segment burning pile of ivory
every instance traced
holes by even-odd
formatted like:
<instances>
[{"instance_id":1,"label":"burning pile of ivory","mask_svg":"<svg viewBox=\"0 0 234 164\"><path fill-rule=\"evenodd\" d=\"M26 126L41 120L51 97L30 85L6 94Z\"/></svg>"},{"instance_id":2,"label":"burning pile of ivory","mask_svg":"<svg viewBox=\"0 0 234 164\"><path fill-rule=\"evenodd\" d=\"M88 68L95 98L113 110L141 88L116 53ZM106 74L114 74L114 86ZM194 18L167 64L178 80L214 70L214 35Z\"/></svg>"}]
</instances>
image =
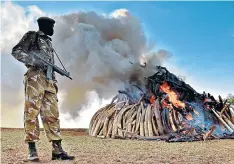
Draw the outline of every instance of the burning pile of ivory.
<instances>
[{"instance_id":1,"label":"burning pile of ivory","mask_svg":"<svg viewBox=\"0 0 234 164\"><path fill-rule=\"evenodd\" d=\"M106 138L111 138L149 140L164 140L168 142L198 141L200 140L234 138L234 107L225 100L225 102L219 95L219 100L215 100L213 96L205 93L201 94L198 93L190 86L163 67L158 67L159 71L152 76L147 78L147 82L145 85L145 92L139 86L133 86L141 92L137 97L135 91L134 93L127 89L119 92L119 93L110 104L98 110L91 119L89 130L89 134L92 136Z\"/></svg>"}]
</instances>

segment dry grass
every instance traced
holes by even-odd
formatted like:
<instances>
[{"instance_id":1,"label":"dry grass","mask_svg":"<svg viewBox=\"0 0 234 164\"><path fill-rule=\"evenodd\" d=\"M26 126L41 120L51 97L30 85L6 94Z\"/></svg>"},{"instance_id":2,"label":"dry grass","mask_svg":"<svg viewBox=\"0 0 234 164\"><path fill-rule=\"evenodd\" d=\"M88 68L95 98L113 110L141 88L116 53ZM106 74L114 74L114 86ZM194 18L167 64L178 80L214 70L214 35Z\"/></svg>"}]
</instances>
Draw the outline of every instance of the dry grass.
<instances>
[{"instance_id":1,"label":"dry grass","mask_svg":"<svg viewBox=\"0 0 234 164\"><path fill-rule=\"evenodd\" d=\"M234 164L234 140L221 140L201 142L185 143L170 143L154 141L113 140L111 139L100 139L87 136L86 133L75 131L62 131L64 138L63 144L64 148L68 153L76 156L75 161L51 161L51 144L47 142L47 141L43 131L41 135L41 139L38 143L38 150L41 161L39 163L79 163L83 164L87 163L91 164L95 163L102 164L118 163L122 164L137 163L148 163L146 164L155 163L155 164L162 163L203 163L201 164L212 163ZM2 144L1 157L2 163L23 163L27 156L27 147L23 141L23 130L15 129L1 129L1 140Z\"/></svg>"}]
</instances>

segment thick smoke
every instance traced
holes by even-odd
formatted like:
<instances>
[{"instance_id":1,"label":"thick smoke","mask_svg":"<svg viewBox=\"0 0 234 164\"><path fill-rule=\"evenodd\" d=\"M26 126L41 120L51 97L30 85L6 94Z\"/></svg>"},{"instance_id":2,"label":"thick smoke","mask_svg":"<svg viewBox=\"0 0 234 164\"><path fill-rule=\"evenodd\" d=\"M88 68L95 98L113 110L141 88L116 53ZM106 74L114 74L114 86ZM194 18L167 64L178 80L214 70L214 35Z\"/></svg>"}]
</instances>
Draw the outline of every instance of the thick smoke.
<instances>
[{"instance_id":1,"label":"thick smoke","mask_svg":"<svg viewBox=\"0 0 234 164\"><path fill-rule=\"evenodd\" d=\"M97 92L100 98L109 98L116 94L118 89L120 89L130 82L135 84L142 85L144 81L144 76L151 75L155 72L155 66L161 64L168 54L165 50L161 50L158 52L145 52L149 50L147 46L146 38L142 29L140 22L125 9L122 9L115 11L109 16L98 15L97 13L93 12L83 13L85 12L74 13L56 18L55 36L53 37L55 48L73 77L74 81L61 80L60 85L66 93L65 94L62 106L62 110L69 110L74 117L82 106L86 101L84 96L86 92L91 91ZM143 63L147 63L147 67L142 67Z\"/></svg>"},{"instance_id":2,"label":"thick smoke","mask_svg":"<svg viewBox=\"0 0 234 164\"><path fill-rule=\"evenodd\" d=\"M116 94L118 89L123 89L125 85L130 82L140 85L144 82L144 77L153 74L155 65L160 65L168 57L168 53L164 49L157 52L151 52L152 45L148 46L148 44L139 20L130 14L130 12L124 9L117 10L109 15L99 14L92 12L81 12L58 16L52 16L43 12L36 6L29 6L26 10L23 8L10 2L2 2L1 18L2 22L1 31L1 65L2 77L1 84L2 88L1 95L2 118L4 122L3 126L9 125L17 127L23 120L23 101L24 103L23 75L26 70L23 64L15 60L10 54L13 46L22 38L23 34L30 30L34 31L38 30L36 19L41 16L51 16L56 20L55 31L52 42L54 47L64 64L67 70L71 72L72 81L64 77L58 75L59 97L60 111L69 114L74 118L83 110L90 108L92 101L97 103L96 111L100 105L100 100L109 99ZM15 124L5 121L11 117L15 120ZM147 67L142 67L145 63L147 63ZM61 66L57 60L57 65Z\"/></svg>"}]
</instances>

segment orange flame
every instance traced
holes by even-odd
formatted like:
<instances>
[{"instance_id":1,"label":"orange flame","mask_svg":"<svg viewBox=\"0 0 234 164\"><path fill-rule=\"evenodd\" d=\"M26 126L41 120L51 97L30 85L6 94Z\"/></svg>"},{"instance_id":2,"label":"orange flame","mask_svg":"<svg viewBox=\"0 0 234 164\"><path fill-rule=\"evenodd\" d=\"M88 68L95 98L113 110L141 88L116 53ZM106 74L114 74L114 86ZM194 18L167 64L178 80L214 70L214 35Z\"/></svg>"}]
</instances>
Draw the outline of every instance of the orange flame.
<instances>
[{"instance_id":1,"label":"orange flame","mask_svg":"<svg viewBox=\"0 0 234 164\"><path fill-rule=\"evenodd\" d=\"M164 99L162 102L162 107L164 108L173 109L172 105L167 103Z\"/></svg>"},{"instance_id":2,"label":"orange flame","mask_svg":"<svg viewBox=\"0 0 234 164\"><path fill-rule=\"evenodd\" d=\"M193 118L191 114L190 113L186 114L187 121L188 119L189 121L193 120Z\"/></svg>"},{"instance_id":3,"label":"orange flame","mask_svg":"<svg viewBox=\"0 0 234 164\"><path fill-rule=\"evenodd\" d=\"M153 107L154 107L155 103L155 101L156 97L153 95L152 95L149 100Z\"/></svg>"},{"instance_id":4,"label":"orange flame","mask_svg":"<svg viewBox=\"0 0 234 164\"><path fill-rule=\"evenodd\" d=\"M175 91L172 90L170 86L169 86L167 82L163 82L163 83L160 87L160 88L163 92L167 93L168 97L169 97L169 101L176 107L178 108L180 107L185 108L185 103L182 102L178 100L178 97Z\"/></svg>"}]
</instances>

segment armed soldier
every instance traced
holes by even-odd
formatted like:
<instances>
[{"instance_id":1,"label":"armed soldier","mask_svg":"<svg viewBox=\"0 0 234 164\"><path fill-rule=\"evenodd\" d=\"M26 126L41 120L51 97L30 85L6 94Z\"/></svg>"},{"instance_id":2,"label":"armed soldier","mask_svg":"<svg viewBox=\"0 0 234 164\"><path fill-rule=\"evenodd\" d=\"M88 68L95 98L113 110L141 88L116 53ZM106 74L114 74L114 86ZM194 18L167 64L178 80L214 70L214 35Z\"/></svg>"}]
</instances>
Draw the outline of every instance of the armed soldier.
<instances>
[{"instance_id":1,"label":"armed soldier","mask_svg":"<svg viewBox=\"0 0 234 164\"><path fill-rule=\"evenodd\" d=\"M39 132L40 134L38 116L40 112L40 114L45 131L47 137L50 142L52 141L52 160L60 159L63 160L73 160L75 156L69 156L63 149L61 145L61 141L59 113L57 103L58 101L57 96L58 88L56 82L55 74L52 67L54 63L54 58L55 52L52 46L50 36L52 36L54 31L53 29L55 22L53 19L46 17L42 17L37 20L39 28L39 32L31 31L27 32L16 46L12 49L12 54L18 61L23 62L28 69L25 75L24 83L25 87L25 99L24 118L25 138L25 142L27 142L29 147L28 160L31 161L38 161L39 159L36 148L35 142L39 140ZM51 75L52 78L48 78L48 68L52 68Z\"/></svg>"}]
</instances>

